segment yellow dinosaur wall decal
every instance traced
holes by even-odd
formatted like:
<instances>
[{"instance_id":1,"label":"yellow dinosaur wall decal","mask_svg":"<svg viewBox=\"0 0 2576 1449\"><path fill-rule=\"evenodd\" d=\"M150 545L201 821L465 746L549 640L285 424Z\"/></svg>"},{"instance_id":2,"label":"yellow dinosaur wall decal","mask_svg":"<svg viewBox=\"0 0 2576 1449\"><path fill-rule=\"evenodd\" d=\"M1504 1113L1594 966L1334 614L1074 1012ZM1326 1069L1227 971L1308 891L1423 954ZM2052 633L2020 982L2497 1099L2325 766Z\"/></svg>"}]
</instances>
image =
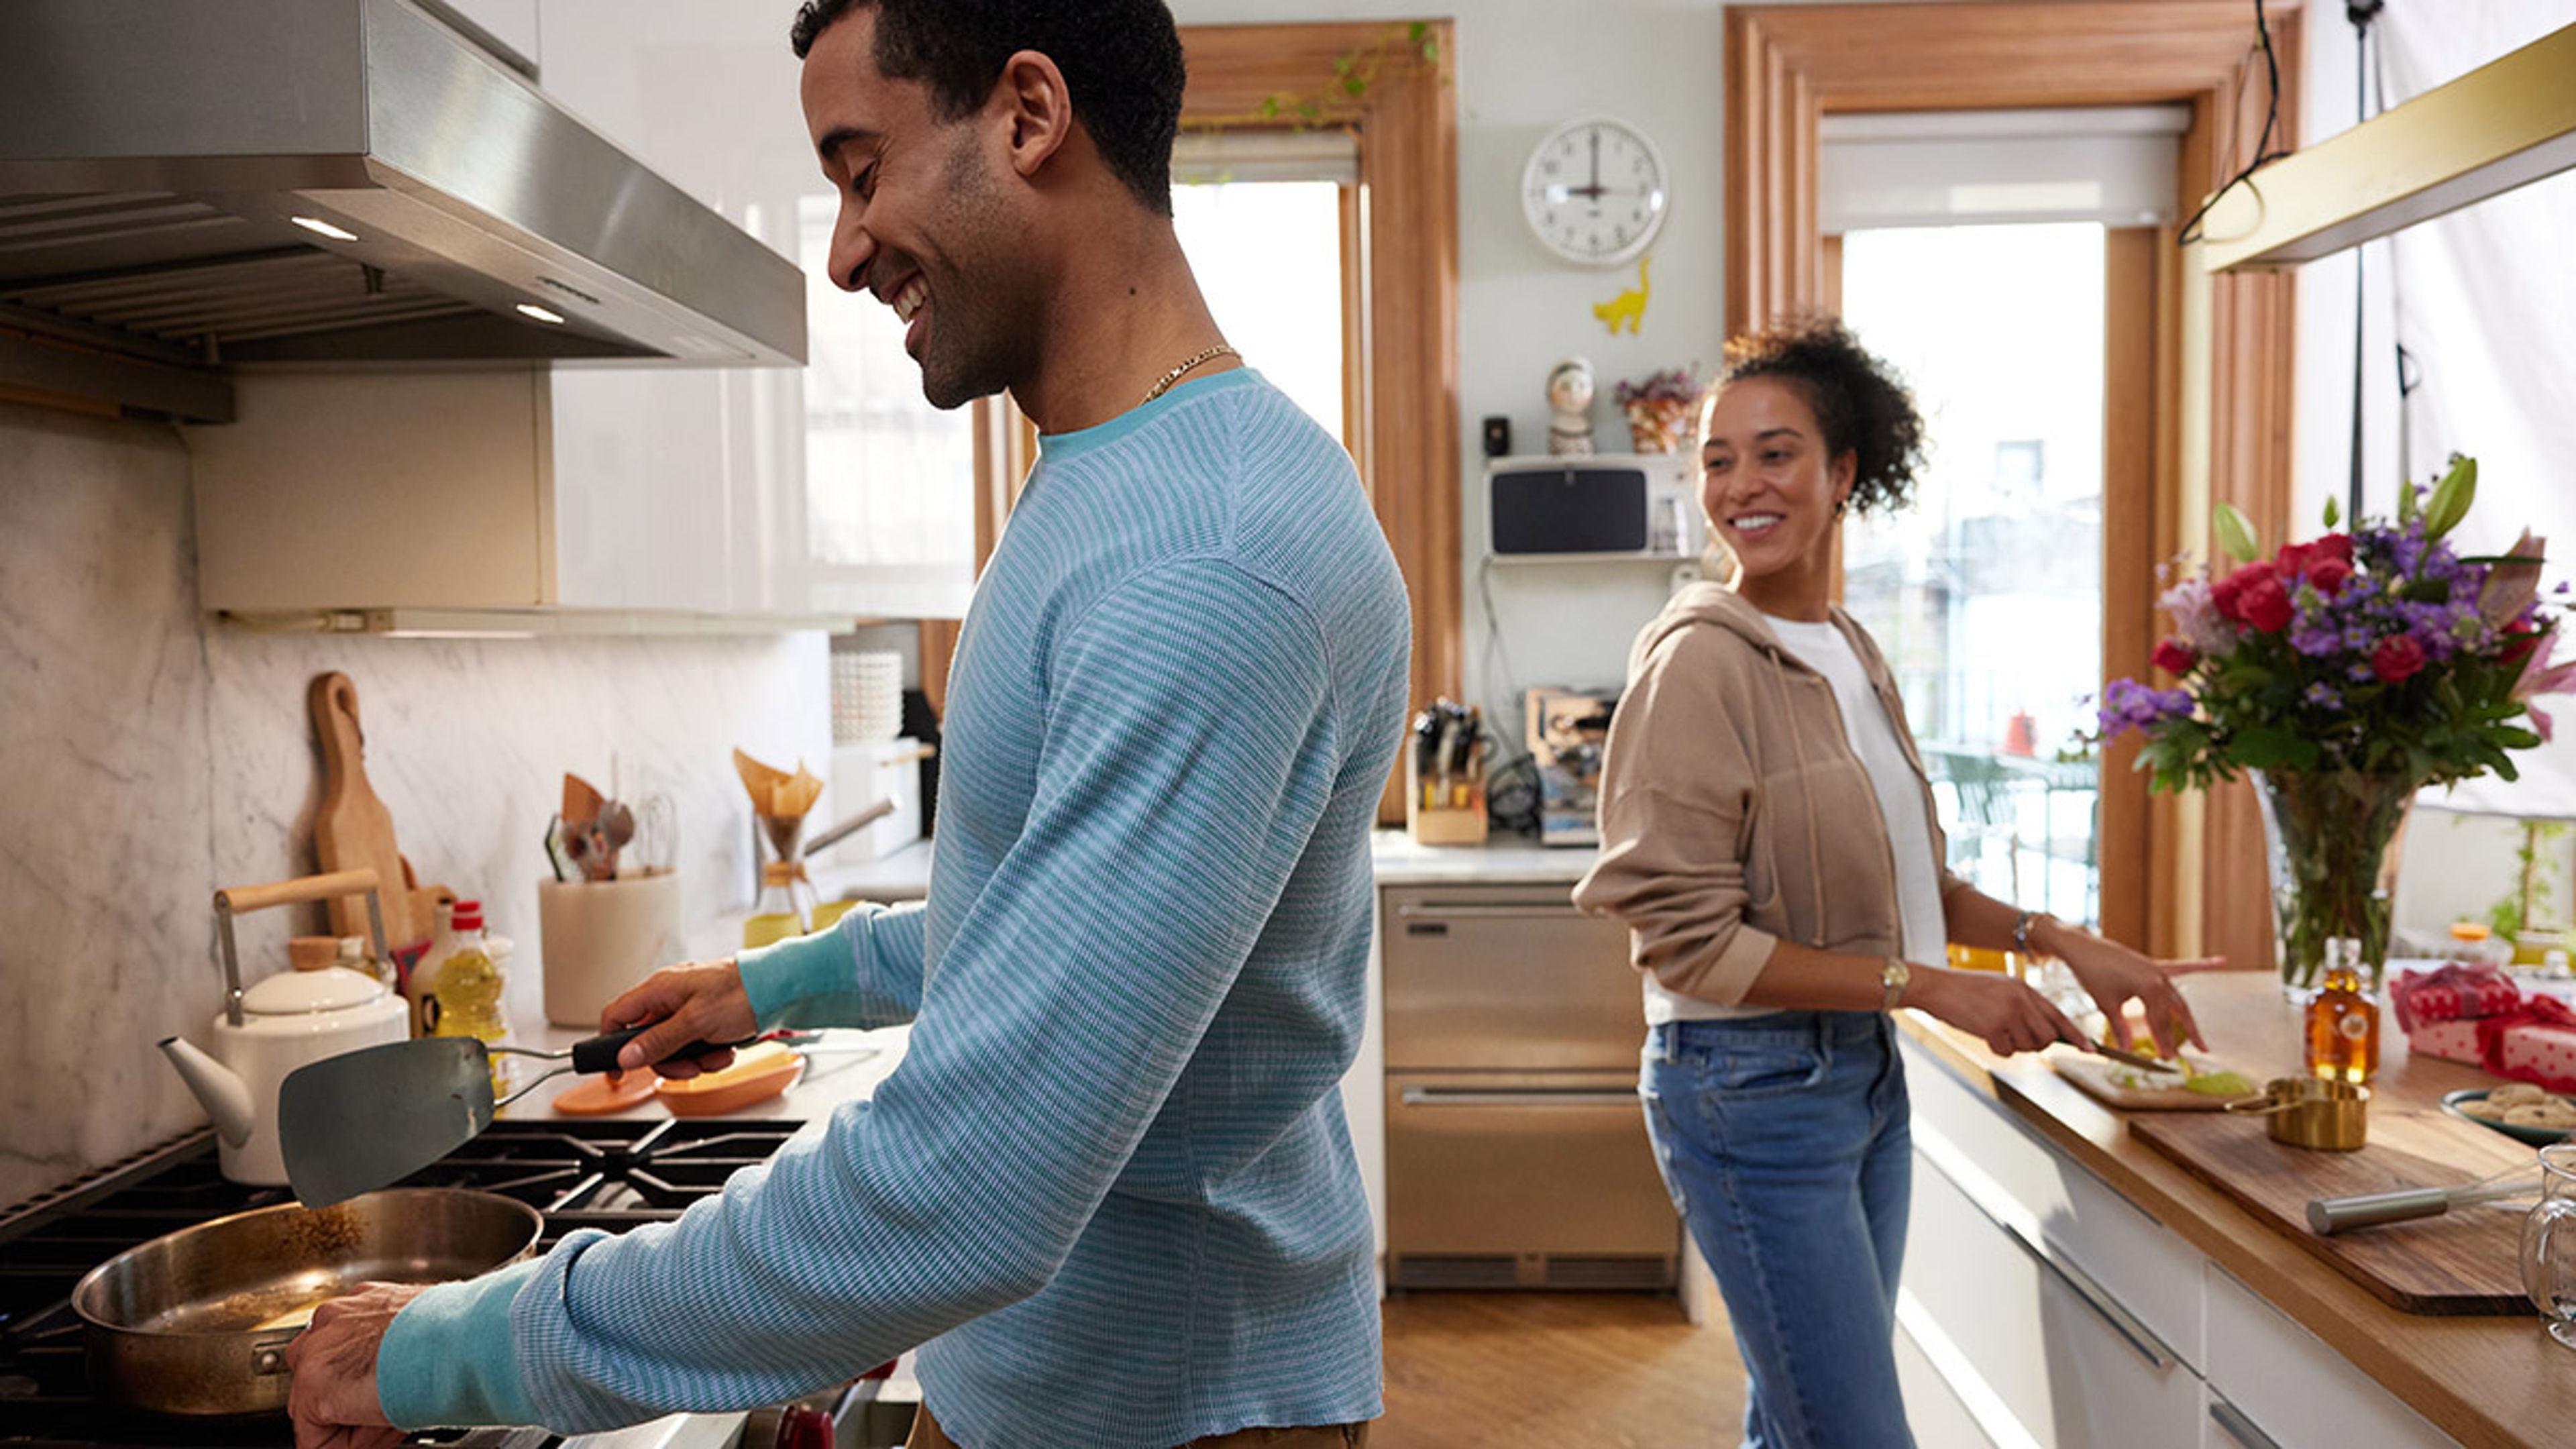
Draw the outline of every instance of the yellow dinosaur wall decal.
<instances>
[{"instance_id":1,"label":"yellow dinosaur wall decal","mask_svg":"<svg viewBox=\"0 0 2576 1449\"><path fill-rule=\"evenodd\" d=\"M1631 335L1639 333L1650 294L1649 269L1650 257L1641 257L1639 263L1639 281L1637 287L1624 291L1609 301L1593 304L1592 311L1597 318L1605 323L1609 332L1616 335L1624 323Z\"/></svg>"}]
</instances>

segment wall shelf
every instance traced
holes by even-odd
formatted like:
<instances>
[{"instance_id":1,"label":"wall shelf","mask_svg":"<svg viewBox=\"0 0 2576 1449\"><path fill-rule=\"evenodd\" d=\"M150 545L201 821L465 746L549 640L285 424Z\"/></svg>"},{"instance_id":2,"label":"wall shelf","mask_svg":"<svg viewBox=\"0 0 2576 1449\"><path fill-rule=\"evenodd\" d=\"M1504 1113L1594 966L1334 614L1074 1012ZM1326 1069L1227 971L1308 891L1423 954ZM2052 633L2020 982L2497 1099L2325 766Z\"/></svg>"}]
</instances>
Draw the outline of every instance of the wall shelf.
<instances>
[{"instance_id":1,"label":"wall shelf","mask_svg":"<svg viewBox=\"0 0 2576 1449\"><path fill-rule=\"evenodd\" d=\"M2323 257L2576 166L2576 25L2571 25L2254 173L2244 186L2211 211L2208 227L2207 263L2211 272L2285 268Z\"/></svg>"}]
</instances>

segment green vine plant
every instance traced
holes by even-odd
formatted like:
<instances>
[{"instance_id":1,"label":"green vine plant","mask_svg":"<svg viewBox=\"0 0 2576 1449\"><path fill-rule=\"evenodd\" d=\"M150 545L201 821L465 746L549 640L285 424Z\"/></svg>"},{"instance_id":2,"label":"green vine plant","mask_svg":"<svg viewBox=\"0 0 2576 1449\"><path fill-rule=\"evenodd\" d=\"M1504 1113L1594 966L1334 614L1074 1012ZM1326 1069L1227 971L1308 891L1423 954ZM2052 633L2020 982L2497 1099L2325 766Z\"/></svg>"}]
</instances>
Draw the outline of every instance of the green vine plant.
<instances>
[{"instance_id":1,"label":"green vine plant","mask_svg":"<svg viewBox=\"0 0 2576 1449\"><path fill-rule=\"evenodd\" d=\"M1287 125L1300 132L1332 127L1348 128L1353 114L1362 109L1389 61L1431 67L1444 87L1451 82L1438 35L1427 21L1388 24L1369 41L1333 57L1330 78L1310 90L1269 93L1250 110L1236 115L1204 118L1190 123L1191 130L1212 138L1230 127ZM1231 179L1230 173L1174 178L1186 184L1221 184Z\"/></svg>"}]
</instances>

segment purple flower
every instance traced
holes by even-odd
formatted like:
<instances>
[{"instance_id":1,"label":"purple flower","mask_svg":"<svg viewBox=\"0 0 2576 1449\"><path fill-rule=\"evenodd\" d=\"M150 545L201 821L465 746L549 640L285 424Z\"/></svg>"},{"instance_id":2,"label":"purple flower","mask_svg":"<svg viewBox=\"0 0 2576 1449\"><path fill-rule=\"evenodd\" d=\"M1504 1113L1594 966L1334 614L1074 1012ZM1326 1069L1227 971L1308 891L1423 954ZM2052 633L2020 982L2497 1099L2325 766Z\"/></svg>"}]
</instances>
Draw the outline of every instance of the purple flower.
<instances>
[{"instance_id":1,"label":"purple flower","mask_svg":"<svg viewBox=\"0 0 2576 1449\"><path fill-rule=\"evenodd\" d=\"M2303 696L2307 703L2326 709L2339 711L2344 708L2344 701L2340 692L2322 681L2310 684Z\"/></svg>"},{"instance_id":2,"label":"purple flower","mask_svg":"<svg viewBox=\"0 0 2576 1449\"><path fill-rule=\"evenodd\" d=\"M2149 730L2168 719L2190 716L2195 707L2192 696L2184 690L2160 691L2128 679L2111 681L2104 691L2103 702L2097 716L2104 740L2115 739L2130 729Z\"/></svg>"},{"instance_id":3,"label":"purple flower","mask_svg":"<svg viewBox=\"0 0 2576 1449\"><path fill-rule=\"evenodd\" d=\"M2290 641L2296 652L2313 657L2333 654L2344 647L2343 635L2330 628L2301 628L2291 631Z\"/></svg>"}]
</instances>

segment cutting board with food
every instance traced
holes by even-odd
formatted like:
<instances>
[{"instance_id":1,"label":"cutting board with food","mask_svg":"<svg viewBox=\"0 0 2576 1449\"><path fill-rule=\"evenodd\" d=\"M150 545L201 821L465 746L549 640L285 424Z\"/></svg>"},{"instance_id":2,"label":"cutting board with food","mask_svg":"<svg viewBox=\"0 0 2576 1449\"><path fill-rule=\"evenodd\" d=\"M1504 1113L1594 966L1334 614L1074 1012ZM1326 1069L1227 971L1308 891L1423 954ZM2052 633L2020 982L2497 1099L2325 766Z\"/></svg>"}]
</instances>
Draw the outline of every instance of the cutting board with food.
<instances>
[{"instance_id":1,"label":"cutting board with food","mask_svg":"<svg viewBox=\"0 0 2576 1449\"><path fill-rule=\"evenodd\" d=\"M2183 1064L2188 1075L2131 1065L2095 1054L2053 1046L2046 1058L2059 1074L2082 1091L2112 1107L2127 1110L2215 1111L2221 1109L2226 1101L2258 1090L2246 1077L2185 1053Z\"/></svg>"},{"instance_id":2,"label":"cutting board with food","mask_svg":"<svg viewBox=\"0 0 2576 1449\"><path fill-rule=\"evenodd\" d=\"M2304 1249L2400 1311L2431 1315L2507 1315L2532 1313L2519 1281L2517 1266L2525 1203L2468 1205L2437 1216L2321 1236L2308 1228L2307 1205L2312 1199L2393 1191L2408 1187L2458 1187L2531 1160L2531 1149L2459 1118L2435 1111L2382 1111L2373 1103L2366 1146L2351 1152L2300 1149L2271 1140L2260 1116L2215 1113L2165 1113L2133 1119L2128 1131Z\"/></svg>"}]
</instances>

